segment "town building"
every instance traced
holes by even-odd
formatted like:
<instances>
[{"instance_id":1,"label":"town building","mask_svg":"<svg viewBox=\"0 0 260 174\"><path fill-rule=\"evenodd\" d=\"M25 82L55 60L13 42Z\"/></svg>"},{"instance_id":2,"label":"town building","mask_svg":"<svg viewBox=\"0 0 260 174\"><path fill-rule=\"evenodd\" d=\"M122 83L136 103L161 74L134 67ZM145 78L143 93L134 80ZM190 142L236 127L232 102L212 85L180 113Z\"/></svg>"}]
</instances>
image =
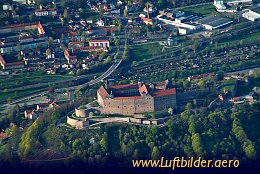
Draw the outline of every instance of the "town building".
<instances>
[{"instance_id":1,"label":"town building","mask_svg":"<svg viewBox=\"0 0 260 174\"><path fill-rule=\"evenodd\" d=\"M151 18L141 17L140 17L143 22L147 25L150 24L148 25L152 25L153 24L153 20Z\"/></svg>"},{"instance_id":2,"label":"town building","mask_svg":"<svg viewBox=\"0 0 260 174\"><path fill-rule=\"evenodd\" d=\"M206 17L199 20L198 19L198 23L200 23L203 27L204 28L207 30L212 30L217 29L219 28L230 24L234 22L230 19L225 17L219 16L208 16Z\"/></svg>"},{"instance_id":3,"label":"town building","mask_svg":"<svg viewBox=\"0 0 260 174\"><path fill-rule=\"evenodd\" d=\"M227 5L249 5L253 3L253 0L227 0L226 4L227 2Z\"/></svg>"},{"instance_id":4,"label":"town building","mask_svg":"<svg viewBox=\"0 0 260 174\"><path fill-rule=\"evenodd\" d=\"M13 0L13 2L16 2L22 4L27 4L27 0Z\"/></svg>"},{"instance_id":5,"label":"town building","mask_svg":"<svg viewBox=\"0 0 260 174\"><path fill-rule=\"evenodd\" d=\"M89 43L90 46L99 46L108 48L110 45L109 46L109 41L107 40L90 40Z\"/></svg>"},{"instance_id":6,"label":"town building","mask_svg":"<svg viewBox=\"0 0 260 174\"><path fill-rule=\"evenodd\" d=\"M32 110L26 110L24 111L24 115L26 119L34 119L32 120L36 119L46 111L48 110L57 108L59 105L54 102L48 102L46 103L40 103L36 105L36 109Z\"/></svg>"},{"instance_id":7,"label":"town building","mask_svg":"<svg viewBox=\"0 0 260 174\"><path fill-rule=\"evenodd\" d=\"M40 8L40 9L35 10L35 16L39 17L46 16L56 16L57 14L57 10L55 8L51 8L47 9Z\"/></svg>"},{"instance_id":8,"label":"town building","mask_svg":"<svg viewBox=\"0 0 260 174\"><path fill-rule=\"evenodd\" d=\"M154 112L166 110L170 108L177 109L176 98L176 88L169 88L169 82L167 81L165 82L156 82L148 84L143 83L139 82L138 83L122 85L112 86L108 82L104 85L100 87L97 93L98 102L102 108L102 113L107 114L133 115L135 114L147 112Z\"/></svg>"},{"instance_id":9,"label":"town building","mask_svg":"<svg viewBox=\"0 0 260 174\"><path fill-rule=\"evenodd\" d=\"M185 12L180 11L176 11L172 9L167 9L160 11L160 14L156 17L158 21L162 22L163 23L177 27L184 28L186 28L190 30L197 30L201 28L201 25L195 22L198 20L202 18L202 17L194 15L188 14L183 13Z\"/></svg>"},{"instance_id":10,"label":"town building","mask_svg":"<svg viewBox=\"0 0 260 174\"><path fill-rule=\"evenodd\" d=\"M13 4L5 3L4 3L2 7L3 10L10 10L10 11L14 9L14 5Z\"/></svg>"},{"instance_id":11,"label":"town building","mask_svg":"<svg viewBox=\"0 0 260 174\"><path fill-rule=\"evenodd\" d=\"M34 119L38 118L39 114L37 110L25 110L24 112L26 120L27 119L36 120Z\"/></svg>"},{"instance_id":12,"label":"town building","mask_svg":"<svg viewBox=\"0 0 260 174\"><path fill-rule=\"evenodd\" d=\"M23 61L19 62L13 62L7 63L1 54L0 55L0 65L1 65L3 69L11 69L9 70L14 69L19 69L24 68L24 62Z\"/></svg>"},{"instance_id":13,"label":"town building","mask_svg":"<svg viewBox=\"0 0 260 174\"><path fill-rule=\"evenodd\" d=\"M176 46L178 43L176 39L172 36L169 36L167 39L167 45L171 47L174 46Z\"/></svg>"},{"instance_id":14,"label":"town building","mask_svg":"<svg viewBox=\"0 0 260 174\"><path fill-rule=\"evenodd\" d=\"M46 35L45 37L45 32L40 22L36 23L28 24L19 24L2 27L0 27L0 53L9 53L26 49L34 49L40 47L47 47L47 41L48 37ZM28 30L35 30L39 32L35 35L22 33L24 32L22 31L26 31ZM8 34L7 36L5 35Z\"/></svg>"},{"instance_id":15,"label":"town building","mask_svg":"<svg viewBox=\"0 0 260 174\"><path fill-rule=\"evenodd\" d=\"M243 17L251 21L259 21L260 19L260 6L252 6L251 8L245 9L243 13L242 12L242 17Z\"/></svg>"},{"instance_id":16,"label":"town building","mask_svg":"<svg viewBox=\"0 0 260 174\"><path fill-rule=\"evenodd\" d=\"M77 56L74 56L70 55L69 51L67 49L65 50L64 51L64 55L68 63L68 64L72 64L77 62Z\"/></svg>"},{"instance_id":17,"label":"town building","mask_svg":"<svg viewBox=\"0 0 260 174\"><path fill-rule=\"evenodd\" d=\"M224 4L223 0L214 0L214 5L217 11L227 10L225 9L227 9L225 5Z\"/></svg>"}]
</instances>

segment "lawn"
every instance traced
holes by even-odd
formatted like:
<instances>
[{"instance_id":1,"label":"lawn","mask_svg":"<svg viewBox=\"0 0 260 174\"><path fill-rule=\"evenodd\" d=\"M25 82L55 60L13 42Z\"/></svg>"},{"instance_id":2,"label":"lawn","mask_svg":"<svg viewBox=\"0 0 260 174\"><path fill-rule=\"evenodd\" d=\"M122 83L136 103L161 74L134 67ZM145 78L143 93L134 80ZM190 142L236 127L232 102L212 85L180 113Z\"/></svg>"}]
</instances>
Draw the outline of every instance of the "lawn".
<instances>
[{"instance_id":1,"label":"lawn","mask_svg":"<svg viewBox=\"0 0 260 174\"><path fill-rule=\"evenodd\" d=\"M216 13L215 7L211 4L209 5L198 6L192 7L182 8L181 10L188 13L199 15L207 16L213 14L211 13Z\"/></svg>"},{"instance_id":2,"label":"lawn","mask_svg":"<svg viewBox=\"0 0 260 174\"><path fill-rule=\"evenodd\" d=\"M134 61L140 61L150 58L154 55L154 56L158 55L162 53L162 46L157 43L146 43L148 44L137 45L133 45L135 46L130 47L133 58Z\"/></svg>"},{"instance_id":3,"label":"lawn","mask_svg":"<svg viewBox=\"0 0 260 174\"><path fill-rule=\"evenodd\" d=\"M72 76L56 75L47 75L42 73L44 72L40 71L36 71L38 72L22 73L24 74L15 75L7 77L0 79L0 90L8 89L18 87L26 86L27 85L23 85L22 81L27 80L30 82L29 85L31 84L44 83L49 84L47 83L55 82L72 78Z\"/></svg>"},{"instance_id":4,"label":"lawn","mask_svg":"<svg viewBox=\"0 0 260 174\"><path fill-rule=\"evenodd\" d=\"M237 42L243 42L248 43L258 41L260 40L260 32L256 32L258 33L254 33L252 34L248 33L248 34L235 37L232 39L228 39L230 40L220 43L223 44L228 44L232 45L233 44L237 44Z\"/></svg>"},{"instance_id":5,"label":"lawn","mask_svg":"<svg viewBox=\"0 0 260 174\"><path fill-rule=\"evenodd\" d=\"M250 80L250 82L248 86L238 86L236 94L236 96L240 96L248 94L252 91L254 87L260 87L260 78L258 78Z\"/></svg>"},{"instance_id":6,"label":"lawn","mask_svg":"<svg viewBox=\"0 0 260 174\"><path fill-rule=\"evenodd\" d=\"M226 91L233 90L235 85L235 80L233 79L229 79L231 80L226 80L221 88L223 90L221 91Z\"/></svg>"},{"instance_id":7,"label":"lawn","mask_svg":"<svg viewBox=\"0 0 260 174\"><path fill-rule=\"evenodd\" d=\"M0 102L2 102L10 98L21 97L25 96L32 93L36 93L34 92L45 90L43 89L28 89L30 90L26 89L28 90L23 90L15 92L5 92L0 94ZM45 89L46 91L48 90L46 89Z\"/></svg>"}]
</instances>

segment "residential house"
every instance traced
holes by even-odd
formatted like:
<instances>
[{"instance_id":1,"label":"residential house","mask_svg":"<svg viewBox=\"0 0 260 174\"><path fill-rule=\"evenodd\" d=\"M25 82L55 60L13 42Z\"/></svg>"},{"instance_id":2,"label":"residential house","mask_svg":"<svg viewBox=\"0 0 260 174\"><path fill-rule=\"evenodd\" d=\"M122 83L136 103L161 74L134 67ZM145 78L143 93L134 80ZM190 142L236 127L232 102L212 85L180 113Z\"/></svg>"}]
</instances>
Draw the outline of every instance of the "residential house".
<instances>
[{"instance_id":1,"label":"residential house","mask_svg":"<svg viewBox=\"0 0 260 174\"><path fill-rule=\"evenodd\" d=\"M25 110L24 112L26 120L27 119L33 119L34 121L34 119L38 118L39 114L37 110Z\"/></svg>"},{"instance_id":2,"label":"residential house","mask_svg":"<svg viewBox=\"0 0 260 174\"><path fill-rule=\"evenodd\" d=\"M69 65L70 64L78 62L77 61L77 56L71 56L68 50L66 50L68 49L64 50L64 55Z\"/></svg>"},{"instance_id":3,"label":"residential house","mask_svg":"<svg viewBox=\"0 0 260 174\"><path fill-rule=\"evenodd\" d=\"M99 46L108 48L110 45L109 44L109 40L90 40L89 43L90 46Z\"/></svg>"}]
</instances>

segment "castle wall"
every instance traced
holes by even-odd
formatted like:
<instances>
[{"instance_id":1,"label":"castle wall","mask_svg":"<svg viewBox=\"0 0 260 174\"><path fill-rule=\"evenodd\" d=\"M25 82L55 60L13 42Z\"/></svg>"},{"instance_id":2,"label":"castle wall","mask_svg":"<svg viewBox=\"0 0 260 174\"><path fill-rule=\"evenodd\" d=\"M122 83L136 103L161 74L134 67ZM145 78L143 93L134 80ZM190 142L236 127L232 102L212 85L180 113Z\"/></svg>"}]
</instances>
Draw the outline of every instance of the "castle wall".
<instances>
[{"instance_id":1,"label":"castle wall","mask_svg":"<svg viewBox=\"0 0 260 174\"><path fill-rule=\"evenodd\" d=\"M102 98L99 93L98 91L97 94L97 102L98 102L100 106L104 107L104 103Z\"/></svg>"},{"instance_id":2,"label":"castle wall","mask_svg":"<svg viewBox=\"0 0 260 174\"><path fill-rule=\"evenodd\" d=\"M79 117L87 117L88 116L86 110L84 109L77 109L76 107L75 112L76 116Z\"/></svg>"},{"instance_id":3,"label":"castle wall","mask_svg":"<svg viewBox=\"0 0 260 174\"><path fill-rule=\"evenodd\" d=\"M71 125L72 127L79 128L83 128L88 126L89 124L89 120L79 120L68 117L67 118L67 124Z\"/></svg>"},{"instance_id":4,"label":"castle wall","mask_svg":"<svg viewBox=\"0 0 260 174\"><path fill-rule=\"evenodd\" d=\"M153 100L151 96L145 96L141 99L129 99L125 100L121 99L105 99L103 102L104 103L103 108L103 113L106 114L116 114L129 115L133 115L136 113L149 112L153 112L154 108ZM102 103L102 101L100 102Z\"/></svg>"},{"instance_id":5,"label":"castle wall","mask_svg":"<svg viewBox=\"0 0 260 174\"><path fill-rule=\"evenodd\" d=\"M158 111L164 110L170 108L177 108L176 95L174 94L170 94L172 95L160 96L155 96L154 99L154 110L155 112Z\"/></svg>"}]
</instances>

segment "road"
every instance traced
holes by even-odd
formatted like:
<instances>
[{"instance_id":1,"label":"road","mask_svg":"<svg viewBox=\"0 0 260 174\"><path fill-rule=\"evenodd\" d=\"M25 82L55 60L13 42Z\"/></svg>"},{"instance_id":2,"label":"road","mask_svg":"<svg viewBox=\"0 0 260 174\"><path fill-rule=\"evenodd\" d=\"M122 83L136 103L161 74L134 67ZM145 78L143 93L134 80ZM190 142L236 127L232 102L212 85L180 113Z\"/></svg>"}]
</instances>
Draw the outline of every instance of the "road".
<instances>
[{"instance_id":1,"label":"road","mask_svg":"<svg viewBox=\"0 0 260 174\"><path fill-rule=\"evenodd\" d=\"M230 75L243 74L241 73L245 74L248 74L250 70L251 72L251 70L254 71L260 71L260 67L255 67L257 68L253 68L241 70L232 72L226 73L226 75Z\"/></svg>"}]
</instances>

